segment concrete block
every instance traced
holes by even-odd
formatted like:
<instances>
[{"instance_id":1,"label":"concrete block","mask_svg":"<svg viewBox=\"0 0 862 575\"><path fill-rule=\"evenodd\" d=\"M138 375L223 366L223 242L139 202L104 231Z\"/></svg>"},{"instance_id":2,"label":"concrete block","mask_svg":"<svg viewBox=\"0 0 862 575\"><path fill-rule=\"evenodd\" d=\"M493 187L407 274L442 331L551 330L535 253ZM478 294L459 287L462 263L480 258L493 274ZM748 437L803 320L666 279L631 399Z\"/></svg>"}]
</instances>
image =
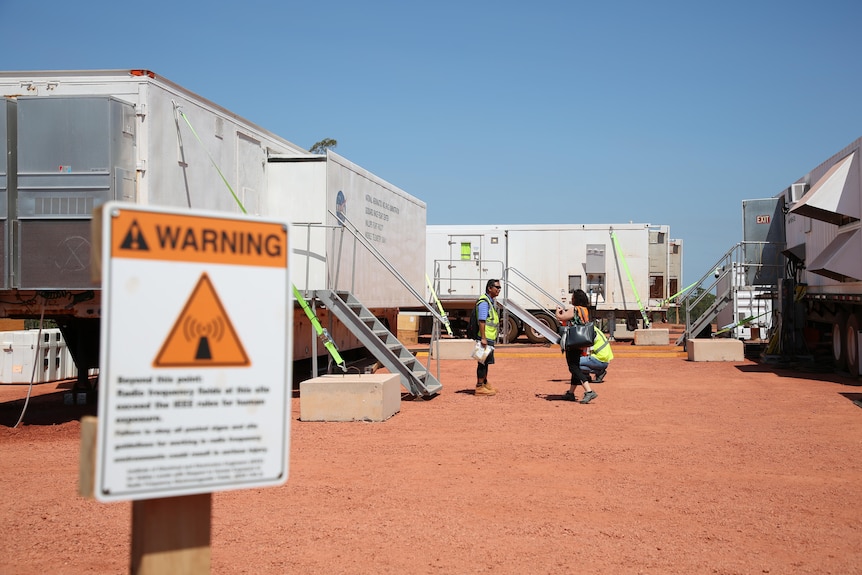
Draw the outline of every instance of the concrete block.
<instances>
[{"instance_id":1,"label":"concrete block","mask_svg":"<svg viewBox=\"0 0 862 575\"><path fill-rule=\"evenodd\" d=\"M657 328L655 329L637 329L634 333L634 345L661 345L665 346L669 344L669 330Z\"/></svg>"},{"instance_id":2,"label":"concrete block","mask_svg":"<svg viewBox=\"0 0 862 575\"><path fill-rule=\"evenodd\" d=\"M300 382L300 421L385 421L400 411L401 397L401 384L399 374L372 374L326 375Z\"/></svg>"},{"instance_id":3,"label":"concrete block","mask_svg":"<svg viewBox=\"0 0 862 575\"><path fill-rule=\"evenodd\" d=\"M476 343L473 339L444 339L435 341L431 347L431 356L436 359L457 360L466 360L475 361L471 356Z\"/></svg>"},{"instance_id":4,"label":"concrete block","mask_svg":"<svg viewBox=\"0 0 862 575\"><path fill-rule=\"evenodd\" d=\"M728 338L714 338L712 339L692 339L687 341L686 346L689 361L704 362L732 361L736 362L740 362L744 361L744 345L741 340Z\"/></svg>"},{"instance_id":5,"label":"concrete block","mask_svg":"<svg viewBox=\"0 0 862 575\"><path fill-rule=\"evenodd\" d=\"M627 329L626 324L622 323L623 324L615 324L614 329L614 333L613 335L615 340L633 340L635 332Z\"/></svg>"}]
</instances>

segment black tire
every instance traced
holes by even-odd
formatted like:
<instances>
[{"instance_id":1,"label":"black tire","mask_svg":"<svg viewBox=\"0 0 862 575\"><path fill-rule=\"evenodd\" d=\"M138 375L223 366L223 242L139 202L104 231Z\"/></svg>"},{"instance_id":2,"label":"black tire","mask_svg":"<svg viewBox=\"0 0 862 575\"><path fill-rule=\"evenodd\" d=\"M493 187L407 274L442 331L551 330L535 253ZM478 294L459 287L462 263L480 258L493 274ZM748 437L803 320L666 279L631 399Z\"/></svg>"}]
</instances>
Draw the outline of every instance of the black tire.
<instances>
[{"instance_id":1,"label":"black tire","mask_svg":"<svg viewBox=\"0 0 862 575\"><path fill-rule=\"evenodd\" d=\"M860 320L858 315L849 315L844 332L845 334L845 342L844 346L846 361L846 366L852 377L860 374L859 341Z\"/></svg>"},{"instance_id":2,"label":"black tire","mask_svg":"<svg viewBox=\"0 0 862 575\"><path fill-rule=\"evenodd\" d=\"M833 364L837 370L843 370L846 368L847 354L847 339L846 335L847 319L847 313L841 312L836 317L832 327L832 340Z\"/></svg>"},{"instance_id":3,"label":"black tire","mask_svg":"<svg viewBox=\"0 0 862 575\"><path fill-rule=\"evenodd\" d=\"M540 312L533 315L535 318L553 332L557 332L559 324L556 319L545 313ZM529 326L525 324L525 331L528 339L531 343L540 344L550 343L549 340Z\"/></svg>"},{"instance_id":4,"label":"black tire","mask_svg":"<svg viewBox=\"0 0 862 575\"><path fill-rule=\"evenodd\" d=\"M507 320L503 326L503 337L502 341L506 343L512 343L516 341L520 333L520 329L517 321L513 316L509 315Z\"/></svg>"}]
</instances>

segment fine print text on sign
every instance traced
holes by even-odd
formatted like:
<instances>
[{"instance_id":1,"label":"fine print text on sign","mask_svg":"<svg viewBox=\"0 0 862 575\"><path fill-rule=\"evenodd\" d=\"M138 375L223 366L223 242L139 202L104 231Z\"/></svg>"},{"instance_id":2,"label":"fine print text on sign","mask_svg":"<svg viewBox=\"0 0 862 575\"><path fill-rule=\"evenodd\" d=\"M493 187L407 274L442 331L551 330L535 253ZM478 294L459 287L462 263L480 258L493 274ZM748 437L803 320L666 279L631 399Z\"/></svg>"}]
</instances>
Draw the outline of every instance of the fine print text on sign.
<instances>
[{"instance_id":1,"label":"fine print text on sign","mask_svg":"<svg viewBox=\"0 0 862 575\"><path fill-rule=\"evenodd\" d=\"M112 202L103 208L103 278L102 349L97 456L96 497L104 501L154 498L284 483L287 475L291 369L288 336L293 321L289 292L287 223L182 211L148 210Z\"/></svg>"}]
</instances>

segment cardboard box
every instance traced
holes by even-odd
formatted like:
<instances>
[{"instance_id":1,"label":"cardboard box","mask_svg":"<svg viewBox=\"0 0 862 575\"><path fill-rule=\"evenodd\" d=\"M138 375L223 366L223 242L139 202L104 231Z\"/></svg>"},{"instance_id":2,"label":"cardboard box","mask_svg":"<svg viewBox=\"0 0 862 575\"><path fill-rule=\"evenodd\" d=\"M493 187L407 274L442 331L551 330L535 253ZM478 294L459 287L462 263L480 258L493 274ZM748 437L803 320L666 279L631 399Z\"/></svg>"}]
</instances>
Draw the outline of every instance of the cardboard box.
<instances>
[{"instance_id":1,"label":"cardboard box","mask_svg":"<svg viewBox=\"0 0 862 575\"><path fill-rule=\"evenodd\" d=\"M25 323L23 319L0 319L0 332L11 331L19 331L25 329Z\"/></svg>"},{"instance_id":2,"label":"cardboard box","mask_svg":"<svg viewBox=\"0 0 862 575\"><path fill-rule=\"evenodd\" d=\"M399 341L404 345L414 345L418 343L418 331L406 330L399 329L396 336Z\"/></svg>"},{"instance_id":3,"label":"cardboard box","mask_svg":"<svg viewBox=\"0 0 862 575\"><path fill-rule=\"evenodd\" d=\"M418 331L418 324L419 326L418 316L414 314L407 314L399 313L397 321L397 328L400 332L401 330L408 331Z\"/></svg>"}]
</instances>

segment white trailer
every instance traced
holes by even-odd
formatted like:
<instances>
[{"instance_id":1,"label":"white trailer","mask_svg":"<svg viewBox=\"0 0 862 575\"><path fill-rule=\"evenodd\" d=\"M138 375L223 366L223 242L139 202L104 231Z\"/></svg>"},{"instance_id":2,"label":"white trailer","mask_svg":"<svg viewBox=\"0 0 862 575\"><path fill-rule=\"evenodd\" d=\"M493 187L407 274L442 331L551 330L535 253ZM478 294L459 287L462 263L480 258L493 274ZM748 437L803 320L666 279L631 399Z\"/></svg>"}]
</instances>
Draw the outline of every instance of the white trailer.
<instances>
[{"instance_id":1,"label":"white trailer","mask_svg":"<svg viewBox=\"0 0 862 575\"><path fill-rule=\"evenodd\" d=\"M804 341L810 348L822 344L831 344L834 364L838 369L847 370L853 375L862 374L860 329L862 325L862 138L859 138L799 179L779 195L786 205L785 228L789 275L778 289L783 318L781 335L786 346L791 340Z\"/></svg>"},{"instance_id":2,"label":"white trailer","mask_svg":"<svg viewBox=\"0 0 862 575\"><path fill-rule=\"evenodd\" d=\"M396 270L408 284L423 286L424 262L416 253L424 253L425 203L335 154L313 155L294 144L147 70L79 71L0 72L0 144L3 152L0 167L0 251L3 255L0 283L0 317L54 319L59 323L76 359L84 358L85 367L96 367L101 299L98 283L91 281L91 216L94 209L109 200L239 213L242 205L249 214L284 218L294 223L291 266L296 285L307 294L323 289L348 289L394 330L399 306L411 297L411 291L390 275L386 267ZM310 324L302 313L295 313L294 359L303 359L315 354ZM360 342L335 319L321 317L341 350L360 348ZM376 248L385 265L364 250ZM249 285L249 297L254 297L254 286Z\"/></svg>"},{"instance_id":3,"label":"white trailer","mask_svg":"<svg viewBox=\"0 0 862 575\"><path fill-rule=\"evenodd\" d=\"M521 308L508 316L501 337L506 341L514 341L522 331L534 343L548 341L541 329L531 328L531 318L521 315L520 310L524 310L554 334L558 326L552 312L557 304L570 301L574 289L583 289L589 296L596 315L609 321L608 330L615 330L616 317L625 318L630 327L643 316L667 311L667 298L676 292L682 277L682 241L669 239L669 226L653 226L649 224L564 224L560 225L427 225L427 274L433 281L435 291L451 320L462 328L476 299L483 293L488 279L503 279L503 300Z\"/></svg>"},{"instance_id":4,"label":"white trailer","mask_svg":"<svg viewBox=\"0 0 862 575\"><path fill-rule=\"evenodd\" d=\"M422 300L408 286L424 286L424 259L415 256L425 252L426 204L329 150L326 156L303 157L273 156L269 159L268 213L291 217L294 231L293 244L294 263L292 272L295 285L305 293L324 289L345 290L357 295L392 332L396 331L398 308L418 306ZM321 308L316 313L324 325L330 325L330 333L340 350L362 348L362 342L338 321L330 322L329 309ZM294 357L308 357L312 334L310 324L300 317L295 326ZM377 257L385 259L386 270Z\"/></svg>"}]
</instances>

